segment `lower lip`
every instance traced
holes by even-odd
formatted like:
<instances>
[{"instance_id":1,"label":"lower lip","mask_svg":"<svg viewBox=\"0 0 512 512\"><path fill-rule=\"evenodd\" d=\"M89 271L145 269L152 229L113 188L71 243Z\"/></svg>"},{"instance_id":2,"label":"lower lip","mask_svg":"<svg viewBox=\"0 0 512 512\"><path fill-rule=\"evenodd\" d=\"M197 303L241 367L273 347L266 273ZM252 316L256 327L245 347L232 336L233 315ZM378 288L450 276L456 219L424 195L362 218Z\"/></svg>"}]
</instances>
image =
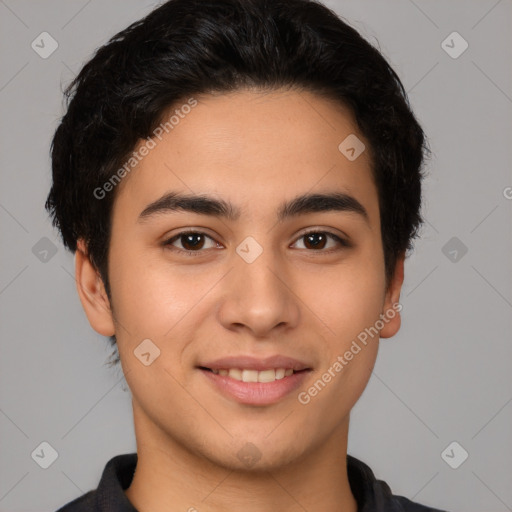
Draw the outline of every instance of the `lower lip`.
<instances>
[{"instance_id":1,"label":"lower lip","mask_svg":"<svg viewBox=\"0 0 512 512\"><path fill-rule=\"evenodd\" d=\"M294 373L281 379L266 383L246 382L236 380L227 376L222 376L207 370L200 369L201 372L226 396L243 404L254 405L269 405L277 402L301 386L309 372L308 370Z\"/></svg>"}]
</instances>

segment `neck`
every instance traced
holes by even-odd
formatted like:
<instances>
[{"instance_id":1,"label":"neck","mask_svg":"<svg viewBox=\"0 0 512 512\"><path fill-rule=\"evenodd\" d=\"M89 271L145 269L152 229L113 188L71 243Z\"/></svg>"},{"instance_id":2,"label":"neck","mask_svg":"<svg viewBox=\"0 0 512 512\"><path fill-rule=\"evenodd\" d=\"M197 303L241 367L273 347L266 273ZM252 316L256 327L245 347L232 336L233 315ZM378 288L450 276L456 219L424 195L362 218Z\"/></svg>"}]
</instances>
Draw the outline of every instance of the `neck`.
<instances>
[{"instance_id":1,"label":"neck","mask_svg":"<svg viewBox=\"0 0 512 512\"><path fill-rule=\"evenodd\" d=\"M348 417L345 425L322 444L313 448L309 452L287 464L265 471L243 470L219 465L207 458L191 452L181 443L165 434L146 418L140 415L134 415L138 458L136 470L131 484L125 493L138 512L186 511L191 512L233 512L241 510L248 512L265 512L269 510L280 510L284 512L306 511L315 512L332 511L357 512L357 504L351 492L348 480L346 460L348 431Z\"/></svg>"}]
</instances>

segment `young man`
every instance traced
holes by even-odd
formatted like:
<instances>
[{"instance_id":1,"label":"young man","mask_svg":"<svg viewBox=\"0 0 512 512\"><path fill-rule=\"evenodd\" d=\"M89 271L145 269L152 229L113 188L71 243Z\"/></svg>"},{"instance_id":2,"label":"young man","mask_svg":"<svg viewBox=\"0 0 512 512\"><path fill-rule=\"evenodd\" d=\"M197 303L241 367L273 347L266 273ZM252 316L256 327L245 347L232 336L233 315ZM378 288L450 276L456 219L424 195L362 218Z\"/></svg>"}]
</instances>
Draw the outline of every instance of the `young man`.
<instances>
[{"instance_id":1,"label":"young man","mask_svg":"<svg viewBox=\"0 0 512 512\"><path fill-rule=\"evenodd\" d=\"M171 0L111 39L84 67L68 91L70 102L52 144L53 185L46 205L68 248L76 253L76 279L79 296L92 328L113 340L132 395L137 453L115 456L106 466L98 488L64 506L60 511L299 511L434 511L396 495L362 462L346 454L350 412L370 379L381 337L391 337L400 329L400 295L405 257L420 224L421 170L427 149L424 134L410 110L401 82L379 52L323 5L305 0Z\"/></svg>"}]
</instances>

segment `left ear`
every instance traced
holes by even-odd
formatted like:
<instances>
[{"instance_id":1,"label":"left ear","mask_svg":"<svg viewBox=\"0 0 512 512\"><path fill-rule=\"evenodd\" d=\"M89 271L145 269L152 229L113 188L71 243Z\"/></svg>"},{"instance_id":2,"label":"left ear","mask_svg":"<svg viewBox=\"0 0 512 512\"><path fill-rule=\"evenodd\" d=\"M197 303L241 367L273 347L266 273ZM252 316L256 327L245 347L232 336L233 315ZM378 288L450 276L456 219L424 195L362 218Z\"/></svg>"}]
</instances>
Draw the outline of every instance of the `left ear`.
<instances>
[{"instance_id":1,"label":"left ear","mask_svg":"<svg viewBox=\"0 0 512 512\"><path fill-rule=\"evenodd\" d=\"M399 302L401 289L404 278L404 269L405 253L401 253L397 260L394 272L386 292L382 314L384 318L384 326L380 331L380 338L389 338L395 335L400 328L401 320L400 311L396 308Z\"/></svg>"}]
</instances>

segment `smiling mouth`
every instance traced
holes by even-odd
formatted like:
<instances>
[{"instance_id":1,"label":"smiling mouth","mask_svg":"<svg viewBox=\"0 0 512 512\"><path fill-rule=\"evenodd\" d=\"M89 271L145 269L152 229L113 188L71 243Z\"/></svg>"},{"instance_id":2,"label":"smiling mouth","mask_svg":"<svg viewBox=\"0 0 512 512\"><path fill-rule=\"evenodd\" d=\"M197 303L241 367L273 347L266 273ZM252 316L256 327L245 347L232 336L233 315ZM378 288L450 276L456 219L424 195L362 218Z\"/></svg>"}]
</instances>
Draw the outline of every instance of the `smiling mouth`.
<instances>
[{"instance_id":1,"label":"smiling mouth","mask_svg":"<svg viewBox=\"0 0 512 512\"><path fill-rule=\"evenodd\" d=\"M247 383L265 383L272 382L283 379L297 373L303 373L310 370L306 369L296 371L290 368L269 368L261 371L250 369L236 368L212 369L200 366L199 369L204 370L223 377L228 377L235 380Z\"/></svg>"}]
</instances>

